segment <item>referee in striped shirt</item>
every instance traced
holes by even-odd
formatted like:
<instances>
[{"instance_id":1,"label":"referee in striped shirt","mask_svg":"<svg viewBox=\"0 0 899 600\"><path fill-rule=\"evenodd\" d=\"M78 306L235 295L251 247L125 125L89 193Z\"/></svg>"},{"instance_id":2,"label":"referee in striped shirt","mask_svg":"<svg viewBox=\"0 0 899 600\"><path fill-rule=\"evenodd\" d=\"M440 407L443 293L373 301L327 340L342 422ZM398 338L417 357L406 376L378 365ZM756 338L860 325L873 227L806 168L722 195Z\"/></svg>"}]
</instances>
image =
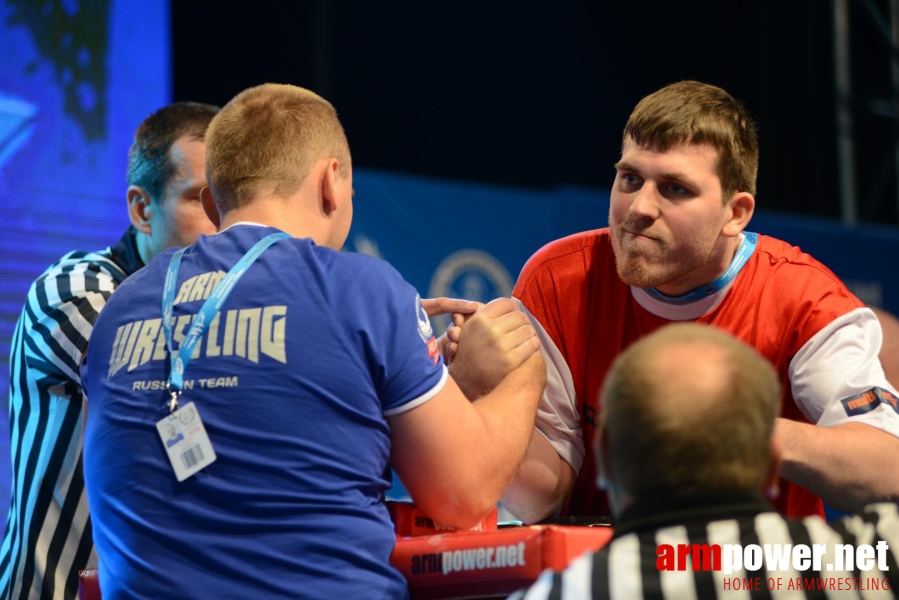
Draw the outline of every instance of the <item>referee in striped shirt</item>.
<instances>
[{"instance_id":1,"label":"referee in striped shirt","mask_svg":"<svg viewBox=\"0 0 899 600\"><path fill-rule=\"evenodd\" d=\"M139 127L129 154L127 204L132 225L114 246L98 252L73 251L48 268L31 286L15 330L10 353L10 448L13 469L12 494L0 555L0 600L73 599L78 593L78 571L96 563L81 465L81 424L82 398L79 364L98 314L117 285L165 248L193 244L199 235L216 233L199 202L199 190L206 185L204 131L219 109L200 103L174 103L153 113Z\"/></svg>"},{"instance_id":2,"label":"referee in striped shirt","mask_svg":"<svg viewBox=\"0 0 899 600\"><path fill-rule=\"evenodd\" d=\"M690 323L670 325L635 343L616 360L604 385L595 451L600 474L598 484L608 492L615 521L615 534L607 547L574 560L563 573L546 571L530 589L513 595L514 600L559 599L668 599L672 600L730 598L895 598L891 575L898 575L899 517L895 503L870 505L860 516L843 519L830 526L817 516L789 521L773 510L762 496L776 496L780 449L772 436L778 409L779 383L772 367L751 348L711 326ZM763 556L759 569L738 567L728 574L697 556L697 571L686 551L681 559L676 554L695 545L740 545L742 549L757 544ZM764 563L764 551L786 548L786 544L820 548L823 553L819 568L797 569L794 562ZM836 557L838 544L867 545L880 549L865 571Z\"/></svg>"}]
</instances>

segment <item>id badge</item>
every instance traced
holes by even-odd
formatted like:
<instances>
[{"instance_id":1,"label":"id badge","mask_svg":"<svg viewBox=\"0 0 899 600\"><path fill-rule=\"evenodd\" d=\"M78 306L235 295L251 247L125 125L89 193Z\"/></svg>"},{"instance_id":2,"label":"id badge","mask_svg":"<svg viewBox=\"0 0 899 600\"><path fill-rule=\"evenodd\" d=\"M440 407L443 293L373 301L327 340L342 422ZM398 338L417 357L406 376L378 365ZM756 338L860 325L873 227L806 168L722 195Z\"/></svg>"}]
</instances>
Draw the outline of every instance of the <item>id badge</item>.
<instances>
[{"instance_id":1,"label":"id badge","mask_svg":"<svg viewBox=\"0 0 899 600\"><path fill-rule=\"evenodd\" d=\"M204 468L216 460L216 456L198 412L193 402L189 402L160 421L156 425L177 480L181 482Z\"/></svg>"}]
</instances>

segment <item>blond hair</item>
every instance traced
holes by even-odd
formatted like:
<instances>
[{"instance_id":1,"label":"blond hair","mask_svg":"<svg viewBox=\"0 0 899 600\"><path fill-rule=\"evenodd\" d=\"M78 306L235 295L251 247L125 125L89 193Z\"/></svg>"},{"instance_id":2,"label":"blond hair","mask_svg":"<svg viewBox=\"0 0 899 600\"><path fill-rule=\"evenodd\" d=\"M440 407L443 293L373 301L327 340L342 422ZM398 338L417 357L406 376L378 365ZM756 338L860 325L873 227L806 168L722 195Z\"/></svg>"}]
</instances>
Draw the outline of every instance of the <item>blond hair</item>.
<instances>
[{"instance_id":1,"label":"blond hair","mask_svg":"<svg viewBox=\"0 0 899 600\"><path fill-rule=\"evenodd\" d=\"M636 498L649 494L681 491L732 490L758 491L768 472L771 438L778 410L780 391L779 380L772 366L752 348L714 327L690 323L669 325L635 343L618 357L607 377L602 390L601 414L613 479ZM689 348L700 350L704 359L697 364L696 355L683 352Z\"/></svg>"},{"instance_id":2,"label":"blond hair","mask_svg":"<svg viewBox=\"0 0 899 600\"><path fill-rule=\"evenodd\" d=\"M634 109L624 129L623 144L630 138L640 146L663 152L681 144L708 144L718 151L718 175L720 179L725 203L737 192L748 192L755 196L759 154L756 127L744 106L721 88L695 81L682 81L667 86L643 98Z\"/></svg>"},{"instance_id":3,"label":"blond hair","mask_svg":"<svg viewBox=\"0 0 899 600\"><path fill-rule=\"evenodd\" d=\"M222 212L247 204L260 195L289 196L297 190L315 162L321 158L332 157L338 159L341 176L347 176L350 168L350 153L344 131L331 104L311 91L291 85L265 84L243 91L230 101L211 122L206 134L206 175L214 198Z\"/></svg>"}]
</instances>

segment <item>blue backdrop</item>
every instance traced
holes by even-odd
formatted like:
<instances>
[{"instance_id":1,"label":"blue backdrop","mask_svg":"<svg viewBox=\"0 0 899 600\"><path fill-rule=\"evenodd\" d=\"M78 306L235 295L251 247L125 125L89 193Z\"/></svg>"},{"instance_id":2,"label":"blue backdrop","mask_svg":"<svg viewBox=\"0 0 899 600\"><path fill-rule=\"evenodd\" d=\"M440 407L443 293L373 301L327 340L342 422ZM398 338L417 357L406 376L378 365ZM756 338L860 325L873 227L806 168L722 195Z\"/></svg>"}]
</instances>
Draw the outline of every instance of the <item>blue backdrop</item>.
<instances>
[{"instance_id":1,"label":"blue backdrop","mask_svg":"<svg viewBox=\"0 0 899 600\"><path fill-rule=\"evenodd\" d=\"M170 100L169 0L0 0L0 394L4 407L0 421L0 526L4 527L9 495L10 463L8 443L7 400L9 376L7 364L12 333L30 283L58 257L73 249L96 250L114 243L126 227L125 178L128 148L137 125L152 111Z\"/></svg>"}]
</instances>

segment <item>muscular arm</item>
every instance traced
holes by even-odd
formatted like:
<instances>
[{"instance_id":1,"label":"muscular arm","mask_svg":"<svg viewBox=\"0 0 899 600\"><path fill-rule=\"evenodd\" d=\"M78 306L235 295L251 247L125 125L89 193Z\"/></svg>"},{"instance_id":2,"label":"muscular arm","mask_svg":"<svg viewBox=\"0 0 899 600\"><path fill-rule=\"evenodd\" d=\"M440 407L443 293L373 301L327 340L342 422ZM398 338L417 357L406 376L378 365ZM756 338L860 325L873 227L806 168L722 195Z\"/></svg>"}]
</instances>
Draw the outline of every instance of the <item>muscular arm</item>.
<instances>
[{"instance_id":1,"label":"muscular arm","mask_svg":"<svg viewBox=\"0 0 899 600\"><path fill-rule=\"evenodd\" d=\"M519 470L502 498L503 505L514 515L525 523L534 523L555 515L572 492L584 454L580 422L571 374L564 357L540 322L521 304L521 309L527 314L537 333L547 368L547 379L537 418L538 428L533 431L527 452ZM562 451L566 453L567 459L563 457ZM546 436L553 440L552 445Z\"/></svg>"},{"instance_id":2,"label":"muscular arm","mask_svg":"<svg viewBox=\"0 0 899 600\"><path fill-rule=\"evenodd\" d=\"M881 500L899 500L899 416L889 400L897 395L885 378L877 356L881 343L881 329L871 310L859 308L835 319L807 342L791 361L789 374L793 395L804 414L814 425L778 419L776 435L783 448L782 477L801 485L835 508L857 511L864 505Z\"/></svg>"},{"instance_id":3,"label":"muscular arm","mask_svg":"<svg viewBox=\"0 0 899 600\"><path fill-rule=\"evenodd\" d=\"M533 429L526 453L517 473L502 497L501 502L512 514L525 523L534 523L555 515L572 491L576 477L576 473L569 463L563 460L542 434Z\"/></svg>"},{"instance_id":4,"label":"muscular arm","mask_svg":"<svg viewBox=\"0 0 899 600\"><path fill-rule=\"evenodd\" d=\"M534 423L537 403L543 387L545 369L541 355L536 351L536 340L531 340L530 357L520 367L509 374L490 392L475 402L470 403L452 377L434 398L410 411L389 417L392 434L392 464L419 508L441 523L462 528L472 526L494 507L517 469L525 452Z\"/></svg>"},{"instance_id":5,"label":"muscular arm","mask_svg":"<svg viewBox=\"0 0 899 600\"><path fill-rule=\"evenodd\" d=\"M867 504L879 501L899 501L899 438L863 423L846 423L830 427L823 427L782 419L777 422L776 434L783 448L782 477L801 485L835 508L848 511L857 511Z\"/></svg>"},{"instance_id":6,"label":"muscular arm","mask_svg":"<svg viewBox=\"0 0 899 600\"><path fill-rule=\"evenodd\" d=\"M527 315L541 343L540 347L546 364L546 385L536 421L539 427L532 431L525 456L517 472L502 497L502 504L516 517L526 523L534 523L555 515L572 491L578 473L568 461L573 459L579 466L584 455L579 420L570 373L564 358L542 326L527 310L524 306L518 303L519 308ZM460 342L464 327L454 326L447 330L447 337L453 342ZM569 460L563 457L541 432L551 432L557 446L568 451Z\"/></svg>"}]
</instances>

